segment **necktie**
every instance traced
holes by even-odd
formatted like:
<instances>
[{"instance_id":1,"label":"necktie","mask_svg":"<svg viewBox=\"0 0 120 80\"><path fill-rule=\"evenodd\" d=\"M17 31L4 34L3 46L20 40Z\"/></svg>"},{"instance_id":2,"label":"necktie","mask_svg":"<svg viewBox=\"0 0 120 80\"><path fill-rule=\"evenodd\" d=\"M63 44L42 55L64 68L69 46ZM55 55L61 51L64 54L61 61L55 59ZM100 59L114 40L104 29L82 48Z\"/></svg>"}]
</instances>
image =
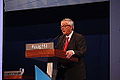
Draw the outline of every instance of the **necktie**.
<instances>
[{"instance_id":1,"label":"necktie","mask_svg":"<svg viewBox=\"0 0 120 80\"><path fill-rule=\"evenodd\" d=\"M66 51L67 47L68 47L69 41L68 42L69 37L66 37L66 39L63 50Z\"/></svg>"}]
</instances>

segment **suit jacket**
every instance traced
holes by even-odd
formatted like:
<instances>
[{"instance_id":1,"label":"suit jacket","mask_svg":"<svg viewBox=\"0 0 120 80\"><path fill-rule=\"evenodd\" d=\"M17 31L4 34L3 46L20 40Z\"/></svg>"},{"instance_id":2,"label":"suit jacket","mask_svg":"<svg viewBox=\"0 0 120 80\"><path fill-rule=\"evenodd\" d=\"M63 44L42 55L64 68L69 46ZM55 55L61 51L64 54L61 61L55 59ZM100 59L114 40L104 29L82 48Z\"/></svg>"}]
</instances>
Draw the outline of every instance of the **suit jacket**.
<instances>
[{"instance_id":1,"label":"suit jacket","mask_svg":"<svg viewBox=\"0 0 120 80\"><path fill-rule=\"evenodd\" d=\"M73 56L78 58L79 60L79 62L75 63L67 63L67 65L64 65L68 67L64 69L63 68L62 74L60 74L58 75L63 75L64 76L64 80L82 80L86 79L86 72L84 58L85 53L86 49L86 42L84 36L82 36L82 35L75 32L73 32L73 36L72 34L69 44L67 48L67 50L73 50L75 53ZM63 50L63 48L65 41L66 36L65 35L61 35L59 38L57 45L57 49L59 49ZM58 72L59 74L59 71L62 71L60 70L58 70Z\"/></svg>"}]
</instances>

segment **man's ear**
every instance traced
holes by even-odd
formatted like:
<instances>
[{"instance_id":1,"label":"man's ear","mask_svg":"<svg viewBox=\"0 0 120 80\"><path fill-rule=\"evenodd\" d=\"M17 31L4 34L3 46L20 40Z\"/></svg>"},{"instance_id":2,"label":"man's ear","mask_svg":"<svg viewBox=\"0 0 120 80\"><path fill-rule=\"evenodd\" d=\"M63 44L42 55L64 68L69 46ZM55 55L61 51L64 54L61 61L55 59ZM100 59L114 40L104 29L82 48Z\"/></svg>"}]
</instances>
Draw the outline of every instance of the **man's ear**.
<instances>
[{"instance_id":1,"label":"man's ear","mask_svg":"<svg viewBox=\"0 0 120 80\"><path fill-rule=\"evenodd\" d=\"M74 30L74 26L71 26L72 30Z\"/></svg>"}]
</instances>

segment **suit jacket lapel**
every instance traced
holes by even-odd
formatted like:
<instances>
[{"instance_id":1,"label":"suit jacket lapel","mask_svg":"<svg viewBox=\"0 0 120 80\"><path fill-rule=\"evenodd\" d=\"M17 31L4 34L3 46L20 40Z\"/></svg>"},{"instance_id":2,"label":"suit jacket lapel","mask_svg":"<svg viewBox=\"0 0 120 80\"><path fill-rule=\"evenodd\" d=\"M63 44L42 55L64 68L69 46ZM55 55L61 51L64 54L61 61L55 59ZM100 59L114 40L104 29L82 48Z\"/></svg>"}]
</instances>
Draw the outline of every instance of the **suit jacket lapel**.
<instances>
[{"instance_id":1,"label":"suit jacket lapel","mask_svg":"<svg viewBox=\"0 0 120 80\"><path fill-rule=\"evenodd\" d=\"M72 45L73 47L74 37L74 31L73 34L71 37L70 41L68 45L67 50L70 49L71 49ZM64 34L62 38L61 36L61 41L60 41L61 43L60 46L61 44L60 49L63 49L65 43L66 37Z\"/></svg>"}]
</instances>

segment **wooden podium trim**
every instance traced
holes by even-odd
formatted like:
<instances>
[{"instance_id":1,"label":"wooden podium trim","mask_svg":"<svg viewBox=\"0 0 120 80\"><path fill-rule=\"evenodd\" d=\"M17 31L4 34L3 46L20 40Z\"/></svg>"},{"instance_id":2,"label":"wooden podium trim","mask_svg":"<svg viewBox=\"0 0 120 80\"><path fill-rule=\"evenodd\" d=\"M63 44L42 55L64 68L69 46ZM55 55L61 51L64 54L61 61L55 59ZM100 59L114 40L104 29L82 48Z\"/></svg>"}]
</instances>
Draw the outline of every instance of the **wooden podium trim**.
<instances>
[{"instance_id":1,"label":"wooden podium trim","mask_svg":"<svg viewBox=\"0 0 120 80\"><path fill-rule=\"evenodd\" d=\"M25 56L26 58L39 57L54 57L55 56L54 52L55 54L55 50L53 49L38 49L34 50L26 50L25 54L26 52Z\"/></svg>"},{"instance_id":2,"label":"wooden podium trim","mask_svg":"<svg viewBox=\"0 0 120 80\"><path fill-rule=\"evenodd\" d=\"M22 79L22 75L4 75L4 79Z\"/></svg>"},{"instance_id":3,"label":"wooden podium trim","mask_svg":"<svg viewBox=\"0 0 120 80\"><path fill-rule=\"evenodd\" d=\"M69 59L66 58L66 54L64 53L67 53L62 50L54 49L36 49L34 50L26 50L25 55L26 58L30 58L41 57L56 57L65 59L73 61L78 62L78 58L72 57Z\"/></svg>"}]
</instances>

